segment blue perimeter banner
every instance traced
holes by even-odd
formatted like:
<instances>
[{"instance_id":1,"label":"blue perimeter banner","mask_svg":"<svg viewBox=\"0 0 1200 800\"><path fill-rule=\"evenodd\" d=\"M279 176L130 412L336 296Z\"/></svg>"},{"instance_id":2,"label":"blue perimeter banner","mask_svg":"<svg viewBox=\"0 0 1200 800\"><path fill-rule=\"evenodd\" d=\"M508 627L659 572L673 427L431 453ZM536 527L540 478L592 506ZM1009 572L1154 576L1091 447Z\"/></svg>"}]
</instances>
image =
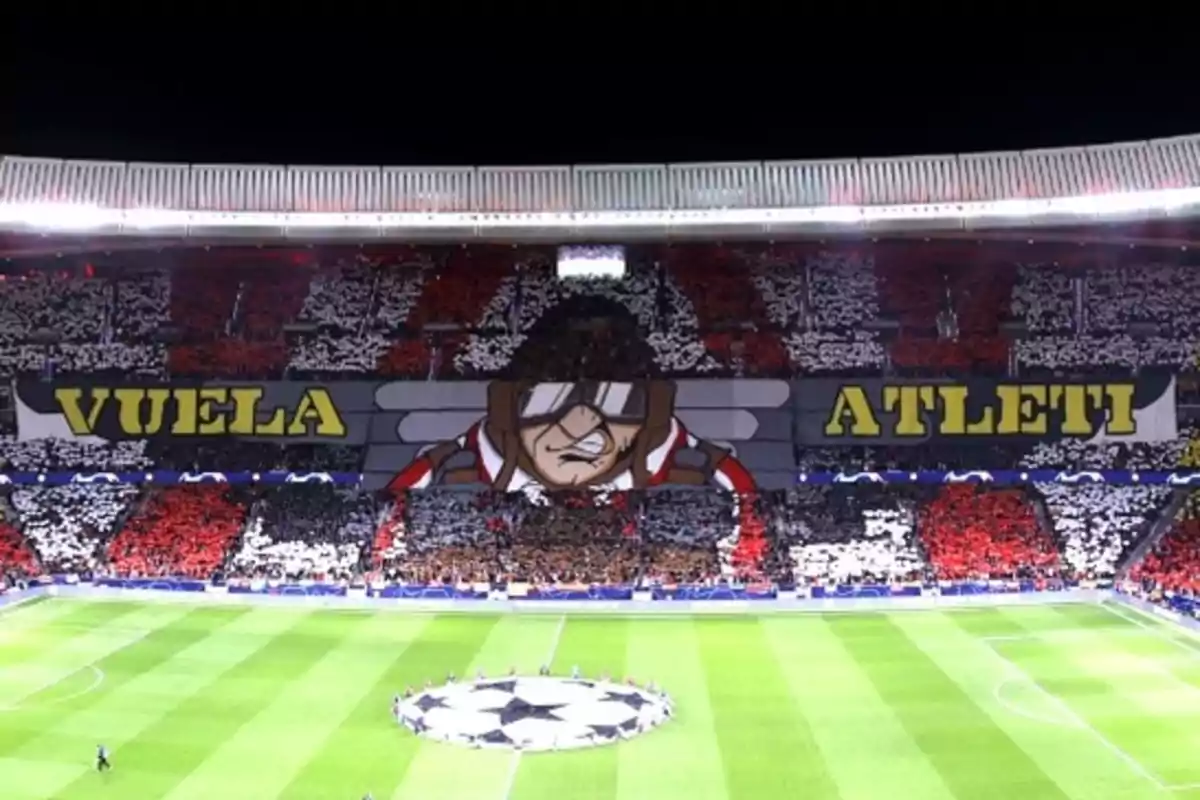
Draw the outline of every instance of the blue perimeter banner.
<instances>
[{"instance_id":1,"label":"blue perimeter banner","mask_svg":"<svg viewBox=\"0 0 1200 800\"><path fill-rule=\"evenodd\" d=\"M1152 471L1106 470L1073 472L1049 469L1025 470L957 471L927 471L911 472L899 470L801 473L795 476L795 485L844 485L848 484L939 485L968 483L1006 485L1019 485L1049 483L1071 485L1098 484L1121 485L1163 485L1182 488L1200 487L1200 470ZM226 483L240 485L251 484L274 485L310 484L330 484L342 486L366 486L364 474L337 472L194 472L152 471L154 472L42 473L26 472L0 473L0 485L39 486L59 486L69 484L118 484L181 485Z\"/></svg>"}]
</instances>

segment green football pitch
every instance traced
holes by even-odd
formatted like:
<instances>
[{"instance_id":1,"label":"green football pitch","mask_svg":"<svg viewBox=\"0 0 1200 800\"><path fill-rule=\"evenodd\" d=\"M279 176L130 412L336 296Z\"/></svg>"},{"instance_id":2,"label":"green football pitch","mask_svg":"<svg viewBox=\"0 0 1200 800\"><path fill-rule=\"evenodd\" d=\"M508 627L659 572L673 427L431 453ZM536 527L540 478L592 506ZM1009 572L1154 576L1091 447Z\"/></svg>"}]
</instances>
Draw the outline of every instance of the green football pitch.
<instances>
[{"instance_id":1,"label":"green football pitch","mask_svg":"<svg viewBox=\"0 0 1200 800\"><path fill-rule=\"evenodd\" d=\"M0 799L90 798L214 800L381 798L512 800L612 800L766 798L1029 800L1037 798L1200 798L1200 641L1123 607L1077 606L822 615L625 618L540 615L443 615L56 599L0 612ZM547 659L556 673L605 671L660 683L675 701L675 718L637 738L587 750L533 753L475 750L419 738L390 719L390 698L404 687L455 674L533 672ZM114 770L100 775L92 767L97 743L110 748Z\"/></svg>"}]
</instances>

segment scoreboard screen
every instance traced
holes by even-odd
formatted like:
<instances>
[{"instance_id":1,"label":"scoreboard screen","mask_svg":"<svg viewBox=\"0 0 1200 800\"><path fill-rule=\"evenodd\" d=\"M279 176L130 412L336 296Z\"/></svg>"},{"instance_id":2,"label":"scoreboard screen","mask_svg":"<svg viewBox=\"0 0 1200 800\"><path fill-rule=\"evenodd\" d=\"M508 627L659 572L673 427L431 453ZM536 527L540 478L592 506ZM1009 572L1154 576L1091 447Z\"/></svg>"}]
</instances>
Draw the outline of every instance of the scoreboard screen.
<instances>
[{"instance_id":1,"label":"scoreboard screen","mask_svg":"<svg viewBox=\"0 0 1200 800\"><path fill-rule=\"evenodd\" d=\"M622 278L625 274L626 268L624 248L620 246L602 245L585 246L573 245L559 247L557 263L557 274L559 278Z\"/></svg>"}]
</instances>

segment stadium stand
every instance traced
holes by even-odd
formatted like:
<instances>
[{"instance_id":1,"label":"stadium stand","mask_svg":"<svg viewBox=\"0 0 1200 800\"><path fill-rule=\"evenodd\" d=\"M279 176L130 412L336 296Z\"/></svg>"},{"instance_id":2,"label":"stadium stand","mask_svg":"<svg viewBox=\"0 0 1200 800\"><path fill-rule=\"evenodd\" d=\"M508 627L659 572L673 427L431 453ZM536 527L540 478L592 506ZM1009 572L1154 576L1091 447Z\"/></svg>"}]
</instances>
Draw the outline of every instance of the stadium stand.
<instances>
[{"instance_id":1,"label":"stadium stand","mask_svg":"<svg viewBox=\"0 0 1200 800\"><path fill-rule=\"evenodd\" d=\"M407 377L493 376L503 372L535 323L564 301L585 296L622 307L653 350L655 373L675 376L729 374L757 375L878 373L888 362L905 371L996 372L1008 368L1009 346L998 325L1014 319L1028 331L1012 343L1017 366L1026 370L1194 368L1200 334L1195 305L1194 269L1155 263L1077 268L1010 262L965 265L938 251L822 252L813 253L696 246L648 253L622 281L556 281L548 250L503 248L411 250L388 256L335 257L329 266L210 266L189 261L169 271L142 267L106 268L87 278L61 273L10 276L0 287L0 362L9 374L42 374L49 362L58 374L82 373L195 376L364 375ZM238 271L238 281L212 281L207 270L219 268ZM175 331L178 340L169 347L154 340L163 329ZM47 338L48 319L68 319ZM896 333L888 339L880 331L893 323Z\"/></svg>"},{"instance_id":2,"label":"stadium stand","mask_svg":"<svg viewBox=\"0 0 1200 800\"><path fill-rule=\"evenodd\" d=\"M1192 491L1186 497L1170 527L1142 561L1132 566L1129 577L1142 585L1145 589L1160 595L1189 597L1193 602L1188 606L1195 612L1195 598L1200 597L1200 493ZM1200 428L1192 428L1180 457L1181 466L1200 467Z\"/></svg>"},{"instance_id":3,"label":"stadium stand","mask_svg":"<svg viewBox=\"0 0 1200 800\"><path fill-rule=\"evenodd\" d=\"M1200 596L1200 497L1192 495L1171 528L1157 544L1153 551L1131 570L1130 576L1132 580L1142 583L1145 588L1160 592L1183 593L1194 596Z\"/></svg>"},{"instance_id":4,"label":"stadium stand","mask_svg":"<svg viewBox=\"0 0 1200 800\"><path fill-rule=\"evenodd\" d=\"M1006 257L966 260L963 249L916 245L845 248L699 245L630 248L630 274L621 279L559 280L553 273L553 251L538 247L432 247L332 253L294 265L286 260L210 265L203 253L181 255L169 269L146 258L96 270L15 275L0 283L0 366L8 377L82 374L190 378L516 378L879 375L892 371L920 375L1195 370L1200 332L1196 271L1184 265L1111 260L1082 265ZM529 497L478 499L456 490L411 492L397 498L345 495L326 487L286 487L248 495L209 487L139 488L78 484L9 490L10 528L0 531L0 559L19 568L94 569L108 560L119 573L202 575L228 565L238 576L350 579L365 568L405 581L527 575L660 581L708 580L759 573L766 563L800 583L1071 575L1112 578L1144 539L1173 496L1166 486L1040 486L994 490L957 486L912 491L809 486L740 498L683 490L609 495L611 511L595 512L563 504L531 505ZM354 472L362 468L362 448L235 443L23 441L0 437L0 457L9 471L145 469ZM1184 439L1160 445L1050 443L1033 447L803 449L794 462L797 471L855 469L1166 469L1185 463L1197 444ZM1167 535L1138 574L1151 575L1164 558L1184 533ZM563 534L562 552L531 533L541 527ZM604 330L575 327L570 321L599 316L613 322ZM568 569L570 548L597 548ZM228 270L233 280L211 280L212 269Z\"/></svg>"},{"instance_id":5,"label":"stadium stand","mask_svg":"<svg viewBox=\"0 0 1200 800\"><path fill-rule=\"evenodd\" d=\"M6 576L14 580L33 576L40 572L36 558L21 533L8 522L0 522L0 576Z\"/></svg>"},{"instance_id":6,"label":"stadium stand","mask_svg":"<svg viewBox=\"0 0 1200 800\"><path fill-rule=\"evenodd\" d=\"M1094 577L1112 578L1123 559L1149 530L1151 523L1168 504L1173 489L1165 486L1113 486L1042 484L1036 487L1045 502L1066 566L1076 574ZM1163 470L1177 468L1192 431L1185 429L1175 441L1151 444L1145 443L1093 445L1070 441L1037 444L1021 463L1030 468L1048 467L1076 471L1116 468L1135 470Z\"/></svg>"},{"instance_id":7,"label":"stadium stand","mask_svg":"<svg viewBox=\"0 0 1200 800\"><path fill-rule=\"evenodd\" d=\"M6 471L84 471L89 472L138 470L151 466L154 460L147 454L148 442L144 440L106 442L66 439L44 439L20 440L12 436L0 437L0 461Z\"/></svg>"},{"instance_id":8,"label":"stadium stand","mask_svg":"<svg viewBox=\"0 0 1200 800\"><path fill-rule=\"evenodd\" d=\"M881 310L897 321L900 334L891 346L891 360L898 367L914 372L940 374L995 374L1007 366L1008 344L997 332L1002 313L1011 302L1012 271L1009 265L982 264L943 266L936 251L922 254L912 251L899 258L892 254L881 264L877 264L878 288Z\"/></svg>"},{"instance_id":9,"label":"stadium stand","mask_svg":"<svg viewBox=\"0 0 1200 800\"><path fill-rule=\"evenodd\" d=\"M359 570L379 522L379 514L372 496L323 484L310 486L306 484L273 488L255 500L251 508L240 545L231 562L233 572L239 576L283 579L348 580Z\"/></svg>"},{"instance_id":10,"label":"stadium stand","mask_svg":"<svg viewBox=\"0 0 1200 800\"><path fill-rule=\"evenodd\" d=\"M153 490L108 545L107 556L117 574L139 577L183 576L207 580L226 561L230 550L242 529L247 511L245 501L233 487L198 485Z\"/></svg>"},{"instance_id":11,"label":"stadium stand","mask_svg":"<svg viewBox=\"0 0 1200 800\"><path fill-rule=\"evenodd\" d=\"M923 545L938 578L945 580L978 579L1011 579L1055 576L1059 569L1059 557L1053 542L1040 525L1026 492L1019 490L990 490L968 485L942 487L934 500L922 506L918 524Z\"/></svg>"},{"instance_id":12,"label":"stadium stand","mask_svg":"<svg viewBox=\"0 0 1200 800\"><path fill-rule=\"evenodd\" d=\"M758 283L771 287L763 296L773 298L798 297L796 313L779 314L774 318L785 331L785 344L792 366L802 374L877 374L884 366L886 353L877 333L864 330L864 325L876 319L879 313L878 286L873 257L859 254L822 253L806 260L802 268L776 269L769 285L765 280ZM779 308L779 300L775 300L768 308Z\"/></svg>"},{"instance_id":13,"label":"stadium stand","mask_svg":"<svg viewBox=\"0 0 1200 800\"><path fill-rule=\"evenodd\" d=\"M845 487L831 488L807 486L787 491L773 510L776 528L776 547L787 551L793 579L800 585L826 581L840 583L890 583L894 581L920 580L926 563L916 538L914 504L895 493L870 487L856 488Z\"/></svg>"},{"instance_id":14,"label":"stadium stand","mask_svg":"<svg viewBox=\"0 0 1200 800\"><path fill-rule=\"evenodd\" d=\"M1197 280L1194 269L1174 265L1134 264L1068 271L1045 265L1029 265L1021 267L1011 309L1035 335L1016 342L1017 361L1021 367L1039 370L1093 370L1155 367L1182 368L1194 365L1200 328L1192 294ZM1130 326L1141 326L1136 335L1130 334Z\"/></svg>"},{"instance_id":15,"label":"stadium stand","mask_svg":"<svg viewBox=\"0 0 1200 800\"><path fill-rule=\"evenodd\" d=\"M18 516L24 534L33 545L41 561L49 570L57 572L92 572L103 562L105 543L122 522L138 492L135 486L99 484L73 485L19 488L12 493L10 501Z\"/></svg>"}]
</instances>

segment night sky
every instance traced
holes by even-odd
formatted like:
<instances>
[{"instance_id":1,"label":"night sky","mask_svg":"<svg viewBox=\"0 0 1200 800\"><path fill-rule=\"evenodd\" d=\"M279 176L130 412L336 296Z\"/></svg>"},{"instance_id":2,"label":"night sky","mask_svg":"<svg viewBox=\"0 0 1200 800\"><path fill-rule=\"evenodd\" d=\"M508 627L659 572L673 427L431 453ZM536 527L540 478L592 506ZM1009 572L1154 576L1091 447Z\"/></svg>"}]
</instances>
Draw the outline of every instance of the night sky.
<instances>
[{"instance_id":1,"label":"night sky","mask_svg":"<svg viewBox=\"0 0 1200 800\"><path fill-rule=\"evenodd\" d=\"M2 56L11 76L3 80L0 152L17 155L174 162L403 165L608 163L865 157L1048 147L1200 133L1200 103L1191 84L1193 71L1161 47L1140 52L1123 39L1114 44L1093 33L1079 49L1005 38L1000 48L911 45L894 50L855 40L849 53L765 45L739 51L698 35L684 38L704 46L685 52L648 46L644 52L618 42L579 58L545 47L435 49L409 41L403 48L366 45L345 52L312 41L290 55L257 44L251 49L213 47L225 57L186 57L173 38L158 40L148 31L127 46L42 48L20 43Z\"/></svg>"}]
</instances>

